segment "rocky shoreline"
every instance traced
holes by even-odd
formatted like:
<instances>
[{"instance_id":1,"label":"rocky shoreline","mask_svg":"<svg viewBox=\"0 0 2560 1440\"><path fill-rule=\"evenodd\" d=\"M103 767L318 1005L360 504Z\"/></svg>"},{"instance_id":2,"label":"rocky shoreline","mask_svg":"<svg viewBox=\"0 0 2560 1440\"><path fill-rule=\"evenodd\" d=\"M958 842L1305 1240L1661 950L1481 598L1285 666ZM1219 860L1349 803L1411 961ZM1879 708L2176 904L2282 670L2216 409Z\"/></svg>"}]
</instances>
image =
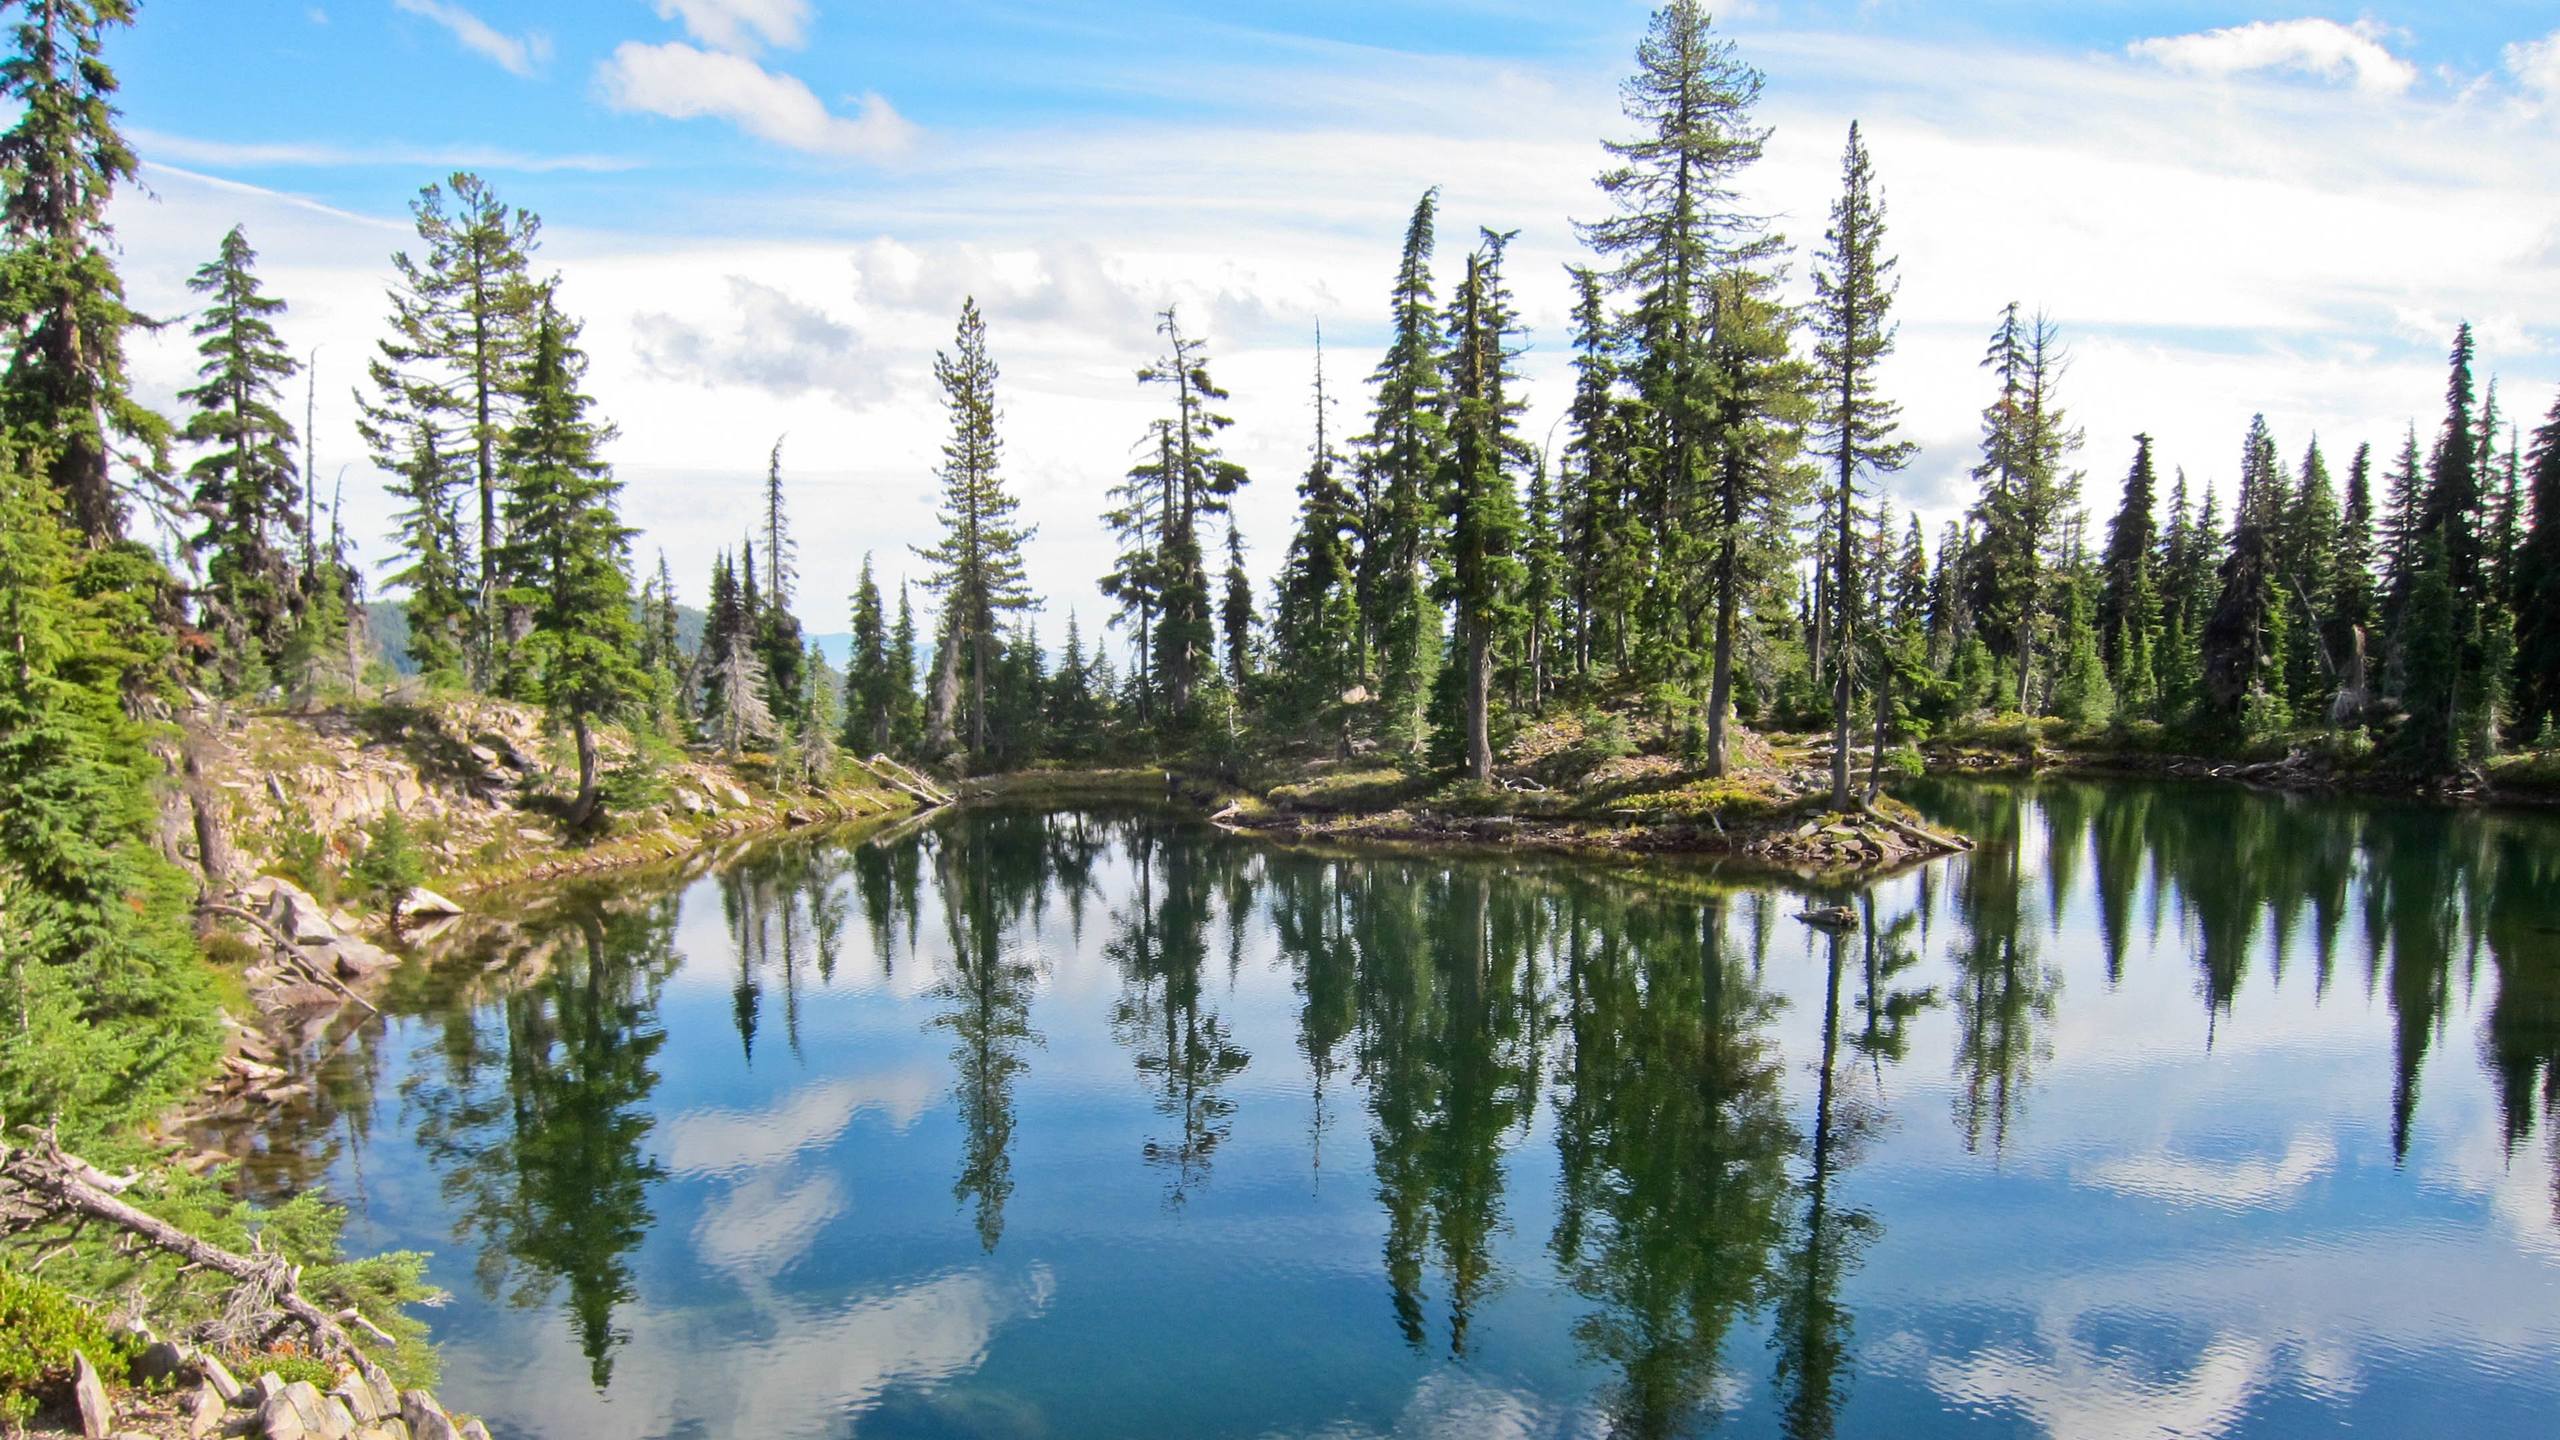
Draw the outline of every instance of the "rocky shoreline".
<instances>
[{"instance_id":1,"label":"rocky shoreline","mask_svg":"<svg viewBox=\"0 0 2560 1440\"><path fill-rule=\"evenodd\" d=\"M216 1355L166 1340L154 1340L131 1365L136 1388L111 1394L86 1356L74 1355L73 1409L83 1440L205 1440L216 1435L261 1440L495 1440L481 1419L448 1411L428 1389L397 1390L386 1377L345 1366L325 1393L312 1380L287 1380L274 1369L255 1374L245 1383Z\"/></svg>"}]
</instances>

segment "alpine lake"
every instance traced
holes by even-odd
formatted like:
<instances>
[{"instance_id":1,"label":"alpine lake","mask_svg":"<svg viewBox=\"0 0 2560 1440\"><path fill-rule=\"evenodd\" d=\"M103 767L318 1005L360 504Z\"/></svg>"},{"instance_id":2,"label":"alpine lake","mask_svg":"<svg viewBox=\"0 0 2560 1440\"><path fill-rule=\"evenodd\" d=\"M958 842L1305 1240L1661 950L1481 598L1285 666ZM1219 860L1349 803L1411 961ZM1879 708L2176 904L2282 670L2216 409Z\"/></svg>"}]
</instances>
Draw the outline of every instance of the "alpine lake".
<instances>
[{"instance_id":1,"label":"alpine lake","mask_svg":"<svg viewBox=\"0 0 2560 1440\"><path fill-rule=\"evenodd\" d=\"M1664 862L1636 870L1508 854L1278 847L1158 809L965 807L891 830L805 833L663 870L493 897L399 972L378 1019L330 1040L313 1095L244 1146L253 1191L324 1185L351 1209L350 1247L433 1251L445 1391L511 1440L798 1440L802 1437L1921 1436L2559 1436L2560 1417L2560 817L2190 785L2048 780L1914 784L1905 796L1977 849L1848 888ZM1838 904L1855 923L1820 929L1796 914Z\"/></svg>"}]
</instances>

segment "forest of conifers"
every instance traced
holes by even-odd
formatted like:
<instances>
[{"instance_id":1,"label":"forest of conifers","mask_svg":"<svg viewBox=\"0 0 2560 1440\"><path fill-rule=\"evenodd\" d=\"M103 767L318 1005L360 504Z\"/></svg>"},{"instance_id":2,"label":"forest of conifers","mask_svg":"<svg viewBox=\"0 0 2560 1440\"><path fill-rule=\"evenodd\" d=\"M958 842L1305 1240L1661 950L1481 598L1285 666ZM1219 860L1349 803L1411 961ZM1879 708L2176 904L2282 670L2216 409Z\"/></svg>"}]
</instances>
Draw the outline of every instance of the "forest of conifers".
<instances>
[{"instance_id":1,"label":"forest of conifers","mask_svg":"<svg viewBox=\"0 0 2560 1440\"><path fill-rule=\"evenodd\" d=\"M1740 726L1832 732L1836 794L1846 795L1851 736L1900 747L2003 713L2059 717L2079 734L2212 755L2292 736L2423 778L2547 740L2560 720L2560 403L2531 431L2499 396L2467 325L2451 337L2446 385L2405 432L2333 448L2251 426L2230 493L2160 464L2147 437L2091 444L2071 422L2064 335L2054 318L1989 295L1977 496L1934 536L1888 497L1913 453L1881 374L1895 343L1896 269L1882 182L1853 123L1820 240L1800 253L1750 206L1761 77L1691 0L1666 4L1643 39L1581 233L1570 410L1549 447L1525 436L1506 231L1488 228L1444 249L1437 191L1423 189L1395 254L1379 253L1390 341L1361 378L1319 368L1304 472L1254 478L1221 454L1224 401L1207 338L1168 308L1140 384L1161 403L1135 466L1100 504L1121 548L1101 587L1113 628L1043 650L1003 457L1001 339L969 304L933 370L949 416L938 472L943 538L920 554L922 595L797 559L777 443L760 528L713 569L698 644L677 623L681 583L624 520L574 316L541 263L539 220L466 173L419 192L413 241L389 260L379 345L360 388L363 438L402 503L396 534L347 535L308 482L289 298L265 291L249 235L208 236L192 315L148 318L128 308L106 212L139 163L118 125L113 44L135 13L126 0L48 0L16 6L0 83L17 113L0 140L0 308L11 338L0 415L0 937L13 1019L0 1038L0 1105L95 1132L149 1112L203 1062L214 1014L188 924L189 882L154 838L176 730L198 701L312 703L368 685L367 593L403 607L413 681L540 704L577 752L576 828L609 830L617 784L596 732L627 731L634 768L683 745L770 756L774 774L821 784L845 752L898 754L951 771L1298 748L1493 778L1509 732L1554 707L1643 706L1691 764L1721 774ZM189 327L203 360L181 416L155 413L128 384L127 337L161 323ZM1275 583L1253 585L1229 502L1246 483L1294 483L1298 515ZM803 621L851 594L852 654L839 675ZM2122 472L2122 500L2102 517L2083 501L2087 476ZM1783 288L1796 265L1813 280L1806 304ZM1334 434L1332 396L1362 421Z\"/></svg>"}]
</instances>

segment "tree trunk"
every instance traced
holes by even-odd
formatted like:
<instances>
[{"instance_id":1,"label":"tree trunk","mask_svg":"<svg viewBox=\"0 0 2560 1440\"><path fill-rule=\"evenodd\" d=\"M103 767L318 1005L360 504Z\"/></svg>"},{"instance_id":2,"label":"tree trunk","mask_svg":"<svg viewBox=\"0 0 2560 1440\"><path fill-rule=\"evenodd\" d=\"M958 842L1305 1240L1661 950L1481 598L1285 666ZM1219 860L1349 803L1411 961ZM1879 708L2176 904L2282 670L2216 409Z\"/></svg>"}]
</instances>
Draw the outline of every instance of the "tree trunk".
<instances>
[{"instance_id":1,"label":"tree trunk","mask_svg":"<svg viewBox=\"0 0 2560 1440\"><path fill-rule=\"evenodd\" d=\"M1892 692L1893 670L1889 662L1880 663L1877 691L1873 749L1866 798L1871 805L1879 793L1881 771L1892 712Z\"/></svg>"},{"instance_id":2,"label":"tree trunk","mask_svg":"<svg viewBox=\"0 0 2560 1440\"><path fill-rule=\"evenodd\" d=\"M1707 725L1707 773L1714 778L1728 774L1726 730L1731 697L1733 639L1738 607L1735 580L1738 546L1729 529L1720 541L1716 569L1718 593Z\"/></svg>"},{"instance_id":3,"label":"tree trunk","mask_svg":"<svg viewBox=\"0 0 2560 1440\"><path fill-rule=\"evenodd\" d=\"M578 791L571 807L569 821L572 829L584 829L597 809L599 794L598 759L596 741L588 716L582 711L572 717L578 764Z\"/></svg>"},{"instance_id":4,"label":"tree trunk","mask_svg":"<svg viewBox=\"0 0 2560 1440\"><path fill-rule=\"evenodd\" d=\"M1490 742L1489 721L1491 668L1489 627L1477 618L1467 623L1468 684L1466 710L1468 768L1470 776L1479 781L1491 781L1493 773L1493 760Z\"/></svg>"}]
</instances>

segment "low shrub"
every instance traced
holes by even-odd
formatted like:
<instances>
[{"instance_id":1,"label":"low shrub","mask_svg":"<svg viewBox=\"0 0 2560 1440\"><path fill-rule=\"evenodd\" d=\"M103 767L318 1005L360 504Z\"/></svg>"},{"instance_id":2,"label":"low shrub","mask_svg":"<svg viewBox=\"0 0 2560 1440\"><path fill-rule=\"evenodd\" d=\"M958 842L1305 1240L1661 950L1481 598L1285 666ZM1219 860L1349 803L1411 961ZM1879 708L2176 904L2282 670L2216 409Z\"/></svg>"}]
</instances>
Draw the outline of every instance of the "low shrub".
<instances>
[{"instance_id":1,"label":"low shrub","mask_svg":"<svg viewBox=\"0 0 2560 1440\"><path fill-rule=\"evenodd\" d=\"M73 1351L84 1353L106 1381L121 1382L140 1347L131 1335L114 1332L96 1312L66 1292L32 1278L0 1270L0 1421L19 1428L33 1418L45 1399L65 1390L73 1369Z\"/></svg>"}]
</instances>

